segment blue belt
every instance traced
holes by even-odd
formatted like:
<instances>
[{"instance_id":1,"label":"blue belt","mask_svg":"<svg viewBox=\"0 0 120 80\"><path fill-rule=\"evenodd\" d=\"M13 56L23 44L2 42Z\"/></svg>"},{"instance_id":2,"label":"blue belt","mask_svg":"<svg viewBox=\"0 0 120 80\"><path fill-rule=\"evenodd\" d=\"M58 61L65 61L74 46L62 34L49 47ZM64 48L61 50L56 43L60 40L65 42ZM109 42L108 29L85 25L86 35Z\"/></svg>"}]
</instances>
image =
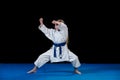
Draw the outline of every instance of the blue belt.
<instances>
[{"instance_id":1,"label":"blue belt","mask_svg":"<svg viewBox=\"0 0 120 80\"><path fill-rule=\"evenodd\" d=\"M56 55L56 48L59 47L59 52L60 58L62 58L61 54L62 56L62 50L61 46L63 46L67 43L65 42L61 43L56 43L52 44L54 45L54 57L58 57Z\"/></svg>"}]
</instances>

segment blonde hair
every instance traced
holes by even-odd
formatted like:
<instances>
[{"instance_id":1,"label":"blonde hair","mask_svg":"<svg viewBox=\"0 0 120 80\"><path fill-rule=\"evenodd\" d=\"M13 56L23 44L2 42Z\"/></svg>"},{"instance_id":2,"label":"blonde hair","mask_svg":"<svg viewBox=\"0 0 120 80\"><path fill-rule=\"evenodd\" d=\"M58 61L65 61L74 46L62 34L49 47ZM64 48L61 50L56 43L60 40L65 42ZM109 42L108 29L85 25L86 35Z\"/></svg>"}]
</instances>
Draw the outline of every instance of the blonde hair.
<instances>
[{"instance_id":1,"label":"blonde hair","mask_svg":"<svg viewBox=\"0 0 120 80\"><path fill-rule=\"evenodd\" d=\"M59 19L56 21L63 22L64 24L64 20L60 19Z\"/></svg>"},{"instance_id":2,"label":"blonde hair","mask_svg":"<svg viewBox=\"0 0 120 80\"><path fill-rule=\"evenodd\" d=\"M69 36L66 41L67 46L68 46L69 40Z\"/></svg>"},{"instance_id":3,"label":"blonde hair","mask_svg":"<svg viewBox=\"0 0 120 80\"><path fill-rule=\"evenodd\" d=\"M64 23L65 23L63 19L58 19L57 21ZM68 46L69 40L69 35L66 41L67 46Z\"/></svg>"}]
</instances>

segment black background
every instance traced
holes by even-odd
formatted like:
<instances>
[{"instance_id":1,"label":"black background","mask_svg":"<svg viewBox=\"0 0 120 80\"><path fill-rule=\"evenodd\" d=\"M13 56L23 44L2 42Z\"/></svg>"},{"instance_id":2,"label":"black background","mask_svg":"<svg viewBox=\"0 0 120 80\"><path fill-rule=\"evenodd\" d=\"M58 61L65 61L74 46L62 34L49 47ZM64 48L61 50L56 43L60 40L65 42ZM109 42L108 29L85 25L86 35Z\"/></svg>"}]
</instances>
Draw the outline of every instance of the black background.
<instances>
[{"instance_id":1,"label":"black background","mask_svg":"<svg viewBox=\"0 0 120 80\"><path fill-rule=\"evenodd\" d=\"M77 55L82 63L120 63L119 58L120 60L120 55L119 57L120 52L119 41L120 41L119 37L119 33L118 14L119 14L117 8L119 6L115 5L113 8L113 4L106 4L108 3L102 4L97 4L99 3L93 4L88 4L89 2L87 4L85 3L81 6L82 3L74 5L68 4L67 5L62 2L60 4L56 4L46 5L47 4L42 2L38 4L34 3L30 4L26 3L18 4L18 3L5 7L1 9L1 18L0 41L0 62L3 63L23 63L34 62L40 54L41 54L46 51L52 46L52 42L48 39L46 38L42 32L38 30L39 22L39 18L42 17L44 18L44 22L48 28L53 28L53 26L50 22L54 19L58 19L60 18L64 20L67 25L69 29L69 48L73 53Z\"/></svg>"}]
</instances>

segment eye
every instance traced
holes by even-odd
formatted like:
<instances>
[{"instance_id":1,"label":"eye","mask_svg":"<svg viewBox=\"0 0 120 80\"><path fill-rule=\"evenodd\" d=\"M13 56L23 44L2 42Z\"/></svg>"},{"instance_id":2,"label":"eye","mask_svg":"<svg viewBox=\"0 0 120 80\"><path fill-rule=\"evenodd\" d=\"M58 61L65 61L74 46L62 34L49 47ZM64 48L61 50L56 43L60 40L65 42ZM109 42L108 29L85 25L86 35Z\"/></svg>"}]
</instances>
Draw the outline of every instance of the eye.
<instances>
[{"instance_id":1,"label":"eye","mask_svg":"<svg viewBox=\"0 0 120 80\"><path fill-rule=\"evenodd\" d=\"M58 26L58 24L54 24L57 26Z\"/></svg>"}]
</instances>

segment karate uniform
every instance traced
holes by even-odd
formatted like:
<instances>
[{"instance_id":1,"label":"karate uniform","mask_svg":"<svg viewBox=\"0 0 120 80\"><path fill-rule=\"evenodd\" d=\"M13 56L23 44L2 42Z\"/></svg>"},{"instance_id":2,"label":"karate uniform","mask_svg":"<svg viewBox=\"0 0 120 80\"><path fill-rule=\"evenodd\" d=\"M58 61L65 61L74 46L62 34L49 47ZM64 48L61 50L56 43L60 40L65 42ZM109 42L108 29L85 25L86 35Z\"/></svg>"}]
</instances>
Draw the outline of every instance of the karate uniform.
<instances>
[{"instance_id":1,"label":"karate uniform","mask_svg":"<svg viewBox=\"0 0 120 80\"><path fill-rule=\"evenodd\" d=\"M77 68L81 65L80 64L78 57L72 52L68 49L67 44L65 44L59 47L56 47L56 45L54 45L47 51L40 55L34 63L38 68L39 68L49 61L52 63L55 62L59 62L66 61L71 62L74 67ZM58 44L65 43L67 41L68 35L68 29L66 24L62 23L57 26L59 26L59 30L52 29L48 29L45 25L41 25L38 27L40 31L41 30L45 35L45 36L51 40L52 40L53 44ZM61 53L60 55L60 51L61 49Z\"/></svg>"}]
</instances>

